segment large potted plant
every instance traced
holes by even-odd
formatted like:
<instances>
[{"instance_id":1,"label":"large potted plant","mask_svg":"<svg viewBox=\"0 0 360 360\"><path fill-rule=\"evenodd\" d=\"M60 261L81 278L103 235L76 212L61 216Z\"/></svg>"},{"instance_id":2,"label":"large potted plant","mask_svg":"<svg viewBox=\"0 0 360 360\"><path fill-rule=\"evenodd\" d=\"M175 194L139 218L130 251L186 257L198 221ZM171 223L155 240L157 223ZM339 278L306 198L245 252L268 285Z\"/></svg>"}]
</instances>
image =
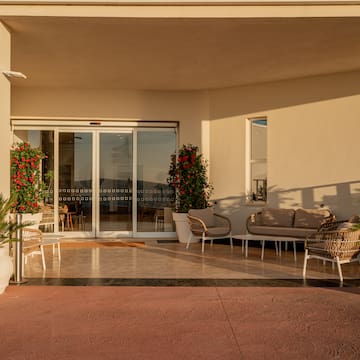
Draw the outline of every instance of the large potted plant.
<instances>
[{"instance_id":1,"label":"large potted plant","mask_svg":"<svg viewBox=\"0 0 360 360\"><path fill-rule=\"evenodd\" d=\"M23 220L34 222L34 226L40 223L42 215L40 212L41 210L41 204L46 194L46 186L42 181L41 166L41 162L46 156L40 149L31 147L29 143L25 142L21 142L14 145L11 151L11 194L16 199L13 204L12 212L23 214Z\"/></svg>"},{"instance_id":2,"label":"large potted plant","mask_svg":"<svg viewBox=\"0 0 360 360\"><path fill-rule=\"evenodd\" d=\"M173 216L176 226L177 235L180 242L186 243L191 235L190 229L188 223L187 214L190 209L202 209L209 206L209 199L213 189L208 180L207 173L207 164L197 146L190 145L184 145L179 149L177 158L173 154L169 172L168 183L170 187L175 195L175 210ZM189 241L199 241L194 239Z\"/></svg>"},{"instance_id":3,"label":"large potted plant","mask_svg":"<svg viewBox=\"0 0 360 360\"><path fill-rule=\"evenodd\" d=\"M15 198L5 199L0 192L0 295L4 292L9 283L10 278L13 272L13 266L11 258L9 255L9 251L8 242L16 240L14 236L17 230L22 228L27 225L26 223L22 224L18 224L15 222L10 220L9 215L11 209Z\"/></svg>"}]
</instances>

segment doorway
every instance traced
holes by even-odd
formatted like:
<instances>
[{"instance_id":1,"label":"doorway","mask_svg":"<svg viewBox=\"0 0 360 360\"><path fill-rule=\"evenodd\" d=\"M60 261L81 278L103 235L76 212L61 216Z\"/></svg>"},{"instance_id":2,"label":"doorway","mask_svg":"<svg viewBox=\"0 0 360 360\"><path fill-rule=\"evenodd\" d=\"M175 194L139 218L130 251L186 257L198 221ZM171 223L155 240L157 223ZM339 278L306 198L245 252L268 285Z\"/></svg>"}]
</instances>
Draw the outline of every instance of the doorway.
<instances>
[{"instance_id":1,"label":"doorway","mask_svg":"<svg viewBox=\"0 0 360 360\"><path fill-rule=\"evenodd\" d=\"M103 129L81 128L55 128L51 130L35 130L15 129L14 134L14 142L29 141L32 146L40 146L48 157L42 168L44 179L49 169L53 169L54 176L51 195L48 200L53 207L54 219L54 231L73 237L103 238L110 237L141 237L174 236L174 229L170 214L174 204L174 195L166 183L172 154L176 151L177 143L176 128L139 128L115 128Z\"/></svg>"}]
</instances>

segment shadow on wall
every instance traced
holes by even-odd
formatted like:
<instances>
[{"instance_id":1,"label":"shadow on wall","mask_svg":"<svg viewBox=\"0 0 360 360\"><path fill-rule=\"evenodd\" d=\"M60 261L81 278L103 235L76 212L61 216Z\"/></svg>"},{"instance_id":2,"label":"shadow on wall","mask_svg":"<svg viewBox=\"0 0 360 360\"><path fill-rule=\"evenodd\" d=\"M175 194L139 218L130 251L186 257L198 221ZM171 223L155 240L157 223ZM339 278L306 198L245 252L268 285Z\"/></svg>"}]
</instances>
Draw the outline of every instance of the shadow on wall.
<instances>
[{"instance_id":1,"label":"shadow on wall","mask_svg":"<svg viewBox=\"0 0 360 360\"><path fill-rule=\"evenodd\" d=\"M246 231L245 224L247 217L252 213L260 210L264 207L283 208L304 208L309 209L318 208L323 205L330 208L339 220L346 219L355 214L360 214L360 180L354 181L330 184L326 184L318 186L285 189L274 186L268 188L268 200L266 203L262 202L248 202L245 195L214 199L215 204L215 210L219 213L230 217L233 227L233 233L243 233Z\"/></svg>"},{"instance_id":2,"label":"shadow on wall","mask_svg":"<svg viewBox=\"0 0 360 360\"><path fill-rule=\"evenodd\" d=\"M348 72L336 74L301 78L239 87L219 90L215 90L210 93L210 119L215 120L219 118L243 115L293 106L345 97L360 94L360 72Z\"/></svg>"}]
</instances>

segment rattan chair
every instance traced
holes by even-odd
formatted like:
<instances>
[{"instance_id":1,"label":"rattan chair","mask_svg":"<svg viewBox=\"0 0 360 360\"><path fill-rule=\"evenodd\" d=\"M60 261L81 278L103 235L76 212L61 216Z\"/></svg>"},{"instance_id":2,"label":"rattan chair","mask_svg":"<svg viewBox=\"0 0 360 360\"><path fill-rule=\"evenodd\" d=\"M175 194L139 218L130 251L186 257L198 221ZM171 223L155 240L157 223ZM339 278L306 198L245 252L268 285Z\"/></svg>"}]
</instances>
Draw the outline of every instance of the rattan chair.
<instances>
[{"instance_id":1,"label":"rattan chair","mask_svg":"<svg viewBox=\"0 0 360 360\"><path fill-rule=\"evenodd\" d=\"M303 271L303 278L306 278L307 261L310 259L318 259L330 262L334 265L336 262L340 280L343 283L343 278L341 266L343 264L355 261L360 261L360 229L352 223L338 221L324 225L315 233L307 237L305 243L305 251Z\"/></svg>"},{"instance_id":2,"label":"rattan chair","mask_svg":"<svg viewBox=\"0 0 360 360\"><path fill-rule=\"evenodd\" d=\"M189 223L191 232L193 236L201 238L202 244L202 254L204 251L205 241L210 240L212 245L214 239L221 239L229 237L230 241L231 251L233 248L233 244L231 230L231 224L230 220L226 217L215 213L209 208L205 209L193 209L189 211L188 218ZM191 238L189 237L186 247L187 250L190 245Z\"/></svg>"}]
</instances>

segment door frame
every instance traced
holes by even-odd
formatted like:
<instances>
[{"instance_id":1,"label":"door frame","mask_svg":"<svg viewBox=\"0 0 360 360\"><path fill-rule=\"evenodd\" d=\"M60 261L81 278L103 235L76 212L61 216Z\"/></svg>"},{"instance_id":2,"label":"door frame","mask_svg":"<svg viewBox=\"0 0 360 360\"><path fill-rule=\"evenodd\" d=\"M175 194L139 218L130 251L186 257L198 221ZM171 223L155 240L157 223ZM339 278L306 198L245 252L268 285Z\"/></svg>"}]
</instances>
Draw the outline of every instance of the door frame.
<instances>
[{"instance_id":1,"label":"door frame","mask_svg":"<svg viewBox=\"0 0 360 360\"><path fill-rule=\"evenodd\" d=\"M133 195L137 196L137 134L139 129L170 130L175 131L176 141L176 149L178 146L178 129L179 123L171 121L125 121L121 119L87 119L43 117L23 117L11 117L11 136L15 130L33 130L54 131L54 204L59 204L59 132L89 132L93 134L93 144L92 148L93 163L99 156L99 152L94 145L95 136L99 137L100 132L132 132L133 136L133 163L132 161L133 172L132 187ZM54 228L54 232L73 238L96 238L97 235L95 222L99 215L95 213L100 206L94 204L94 194L98 195L99 191L99 181L96 175L96 170L93 165L92 175L97 184L93 180L92 195L92 231L83 231L63 232L59 231L59 224L55 221ZM157 237L173 237L176 232L137 232L137 202L133 198L132 211L132 231L128 232L117 232L119 236L156 238ZM58 207L56 205L53 213L56 220L59 216ZM102 237L108 237L105 233Z\"/></svg>"}]
</instances>

